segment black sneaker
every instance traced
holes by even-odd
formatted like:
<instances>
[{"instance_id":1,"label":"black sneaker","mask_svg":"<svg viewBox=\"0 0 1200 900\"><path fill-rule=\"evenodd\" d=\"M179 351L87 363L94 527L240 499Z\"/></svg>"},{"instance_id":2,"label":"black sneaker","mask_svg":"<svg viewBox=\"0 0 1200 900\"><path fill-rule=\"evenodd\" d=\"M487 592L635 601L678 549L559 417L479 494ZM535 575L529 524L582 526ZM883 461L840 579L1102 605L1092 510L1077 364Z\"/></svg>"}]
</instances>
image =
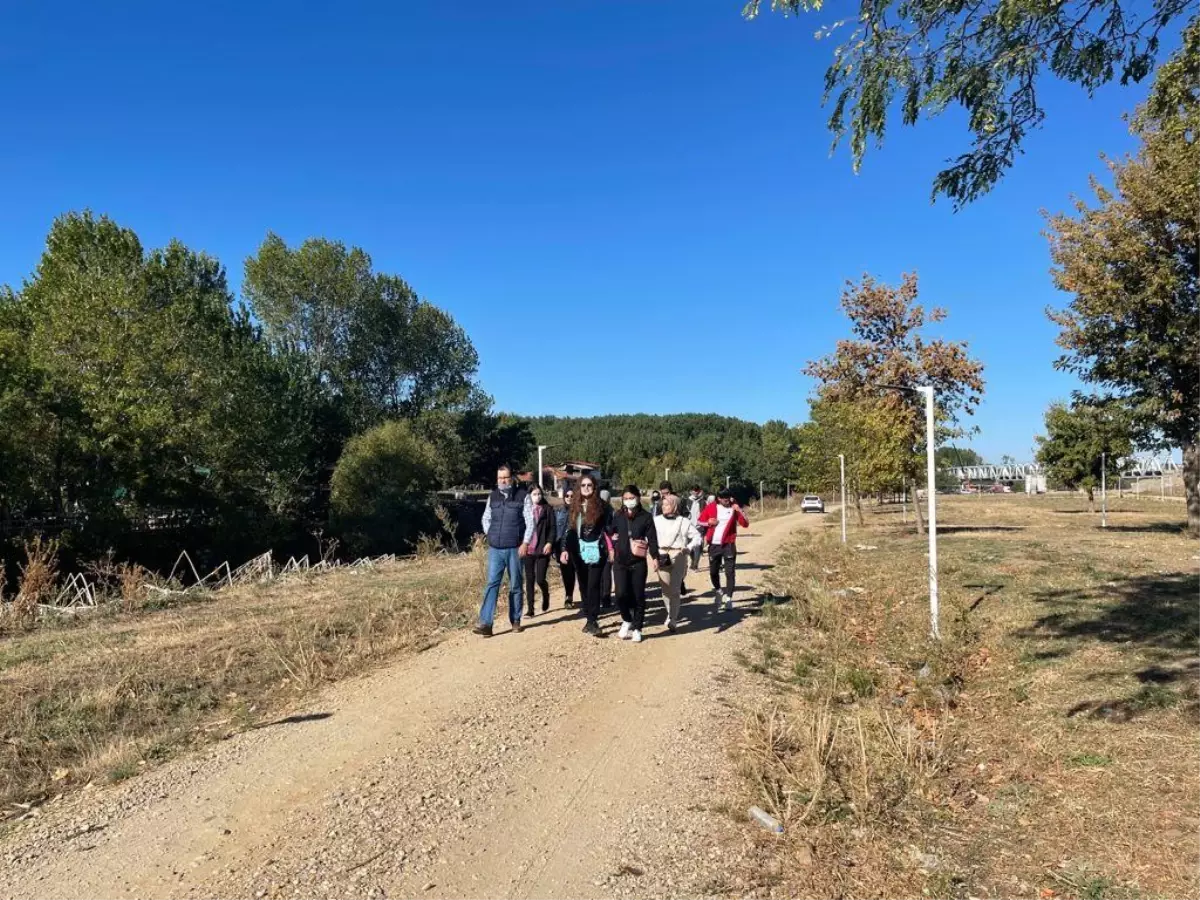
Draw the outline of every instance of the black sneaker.
<instances>
[{"instance_id":1,"label":"black sneaker","mask_svg":"<svg viewBox=\"0 0 1200 900\"><path fill-rule=\"evenodd\" d=\"M549 599L544 599L542 603L541 609L543 613L548 611L550 607L550 603Z\"/></svg>"},{"instance_id":2,"label":"black sneaker","mask_svg":"<svg viewBox=\"0 0 1200 900\"><path fill-rule=\"evenodd\" d=\"M564 607L569 609L574 607L574 601L571 597L567 597L565 601Z\"/></svg>"},{"instance_id":3,"label":"black sneaker","mask_svg":"<svg viewBox=\"0 0 1200 900\"><path fill-rule=\"evenodd\" d=\"M602 635L602 631L597 621L592 620L588 620L583 627L583 633L598 637Z\"/></svg>"},{"instance_id":4,"label":"black sneaker","mask_svg":"<svg viewBox=\"0 0 1200 900\"><path fill-rule=\"evenodd\" d=\"M475 634L487 637L493 636L493 627L490 625L485 625L481 623L477 623L472 629Z\"/></svg>"}]
</instances>

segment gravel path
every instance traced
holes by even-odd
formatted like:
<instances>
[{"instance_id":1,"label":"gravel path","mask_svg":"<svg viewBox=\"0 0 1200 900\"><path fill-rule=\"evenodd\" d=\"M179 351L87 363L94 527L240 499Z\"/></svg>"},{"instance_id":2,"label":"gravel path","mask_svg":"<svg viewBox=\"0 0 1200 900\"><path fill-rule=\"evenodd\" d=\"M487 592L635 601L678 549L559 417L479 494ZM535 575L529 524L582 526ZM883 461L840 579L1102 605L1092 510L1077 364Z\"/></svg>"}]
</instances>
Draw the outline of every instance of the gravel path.
<instances>
[{"instance_id":1,"label":"gravel path","mask_svg":"<svg viewBox=\"0 0 1200 900\"><path fill-rule=\"evenodd\" d=\"M82 791L16 827L0 843L0 897L533 897L712 896L739 891L728 854L751 839L721 803L736 787L728 747L742 720L736 701L745 677L732 655L744 642L762 568L790 529L819 521L794 515L765 521L740 538L739 609L716 613L708 593L684 605L684 622L678 634L666 635L659 603L653 601L643 644L587 638L570 610L537 615L520 636L503 631L489 641L465 634L388 668L332 686L289 721L247 732L116 786ZM693 587L708 586L698 573L690 576Z\"/></svg>"}]
</instances>

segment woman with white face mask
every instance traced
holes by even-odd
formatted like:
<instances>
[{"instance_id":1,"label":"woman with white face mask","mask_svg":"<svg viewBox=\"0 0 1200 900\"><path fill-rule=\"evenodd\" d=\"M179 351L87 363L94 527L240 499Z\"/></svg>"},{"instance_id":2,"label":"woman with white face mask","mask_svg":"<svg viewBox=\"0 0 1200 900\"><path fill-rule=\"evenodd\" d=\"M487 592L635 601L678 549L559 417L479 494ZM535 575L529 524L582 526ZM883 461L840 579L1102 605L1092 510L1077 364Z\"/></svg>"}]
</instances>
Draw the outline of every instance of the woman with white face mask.
<instances>
[{"instance_id":1,"label":"woman with white face mask","mask_svg":"<svg viewBox=\"0 0 1200 900\"><path fill-rule=\"evenodd\" d=\"M534 486L529 493L534 519L534 538L530 541L524 561L524 585L527 616L535 616L535 589L540 587L542 595L542 612L549 610L549 587L547 579L547 570L557 535L555 514L546 499L540 486Z\"/></svg>"},{"instance_id":2,"label":"woman with white face mask","mask_svg":"<svg viewBox=\"0 0 1200 900\"><path fill-rule=\"evenodd\" d=\"M621 509L615 513L608 529L614 546L613 570L618 606L623 620L618 638L641 642L644 621L646 584L648 575L648 563L652 564L658 555L658 545L652 516L642 507L640 491L636 485L628 485L623 492Z\"/></svg>"}]
</instances>

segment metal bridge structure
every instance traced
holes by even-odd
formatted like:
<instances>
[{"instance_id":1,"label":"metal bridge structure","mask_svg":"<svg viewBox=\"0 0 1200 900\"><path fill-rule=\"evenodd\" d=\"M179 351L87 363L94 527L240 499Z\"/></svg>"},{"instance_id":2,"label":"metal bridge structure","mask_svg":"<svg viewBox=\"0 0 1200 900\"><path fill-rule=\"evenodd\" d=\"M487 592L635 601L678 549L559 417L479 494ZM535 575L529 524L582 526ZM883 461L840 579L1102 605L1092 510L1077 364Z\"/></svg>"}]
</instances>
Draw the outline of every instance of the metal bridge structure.
<instances>
[{"instance_id":1,"label":"metal bridge structure","mask_svg":"<svg viewBox=\"0 0 1200 900\"><path fill-rule=\"evenodd\" d=\"M985 464L950 467L943 469L964 482L989 481L1022 481L1027 476L1043 476L1046 472L1040 463L1025 463ZM1118 460L1120 476L1133 478L1156 477L1181 471L1181 464L1168 454L1138 454Z\"/></svg>"}]
</instances>

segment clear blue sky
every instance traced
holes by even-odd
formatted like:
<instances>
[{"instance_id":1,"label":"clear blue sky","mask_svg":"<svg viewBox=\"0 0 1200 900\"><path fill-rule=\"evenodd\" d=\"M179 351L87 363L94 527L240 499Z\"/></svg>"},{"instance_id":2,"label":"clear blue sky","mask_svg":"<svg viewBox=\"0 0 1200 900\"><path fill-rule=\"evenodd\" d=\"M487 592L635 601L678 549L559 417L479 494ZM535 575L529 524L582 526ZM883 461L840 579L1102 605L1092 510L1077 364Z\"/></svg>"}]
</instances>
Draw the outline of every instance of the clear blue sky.
<instances>
[{"instance_id":1,"label":"clear blue sky","mask_svg":"<svg viewBox=\"0 0 1200 900\"><path fill-rule=\"evenodd\" d=\"M751 24L740 18L741 0L569 0L502 3L350 3L318 7L278 2L10 4L0 16L7 133L0 143L0 281L17 284L33 270L53 216L86 206L136 230L148 248L176 237L221 259L236 288L244 260L271 228L293 243L318 234L364 247L381 270L398 273L465 326L481 355L481 380L500 408L531 414L711 411L757 420L804 420L809 383L798 371L847 332L837 306L842 281L868 271L891 281L908 269L920 273L924 301L949 307L944 334L967 340L986 365L988 388L974 445L991 459L1005 452L1026 459L1047 402L1069 395L1074 380L1052 371L1055 331L1041 310L1066 300L1051 287L1039 208L1062 209L1099 166L1098 152L1121 153L1132 146L1120 116L1144 96L1145 88L1108 89L1092 101L1067 86L1044 85L1050 118L999 190L961 213L929 201L930 181L944 160L967 146L958 116L894 132L856 177L844 151L831 158L819 92L833 44L813 41L813 31L845 9L794 19L766 15ZM648 351L636 338L664 331L673 339Z\"/></svg>"}]
</instances>

